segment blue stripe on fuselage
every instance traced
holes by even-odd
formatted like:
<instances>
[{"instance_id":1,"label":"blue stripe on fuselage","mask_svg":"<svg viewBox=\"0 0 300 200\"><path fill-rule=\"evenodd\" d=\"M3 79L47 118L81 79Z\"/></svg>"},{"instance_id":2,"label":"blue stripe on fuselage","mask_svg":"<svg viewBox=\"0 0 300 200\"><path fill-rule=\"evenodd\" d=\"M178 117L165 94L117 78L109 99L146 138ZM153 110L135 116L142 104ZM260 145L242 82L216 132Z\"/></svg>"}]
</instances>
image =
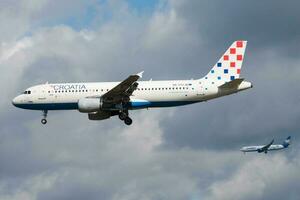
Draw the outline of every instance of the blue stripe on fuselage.
<instances>
[{"instance_id":1,"label":"blue stripe on fuselage","mask_svg":"<svg viewBox=\"0 0 300 200\"><path fill-rule=\"evenodd\" d=\"M36 104L38 103L34 103L32 104L15 104L15 106L20 108L34 110L69 110L78 109L78 103L42 103Z\"/></svg>"},{"instance_id":2,"label":"blue stripe on fuselage","mask_svg":"<svg viewBox=\"0 0 300 200\"><path fill-rule=\"evenodd\" d=\"M25 104L15 104L15 106L23 109L38 110L71 110L78 109L78 103L71 102L69 103L35 103L29 104L31 103ZM131 102L127 103L128 109L138 109L154 107L166 107L181 106L195 103L198 101L167 101L151 102L143 101L139 102L135 101L136 102Z\"/></svg>"}]
</instances>

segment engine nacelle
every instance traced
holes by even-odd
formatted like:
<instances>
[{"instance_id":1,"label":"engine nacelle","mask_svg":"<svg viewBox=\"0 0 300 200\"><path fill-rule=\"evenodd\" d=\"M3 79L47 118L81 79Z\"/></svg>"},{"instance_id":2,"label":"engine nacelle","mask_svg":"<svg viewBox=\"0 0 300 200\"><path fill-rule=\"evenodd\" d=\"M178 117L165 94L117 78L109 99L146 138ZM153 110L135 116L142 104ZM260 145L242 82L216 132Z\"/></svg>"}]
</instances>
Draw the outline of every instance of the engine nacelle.
<instances>
[{"instance_id":1,"label":"engine nacelle","mask_svg":"<svg viewBox=\"0 0 300 200\"><path fill-rule=\"evenodd\" d=\"M78 109L80 112L87 113L96 112L100 110L102 106L102 102L100 98L83 98L78 101Z\"/></svg>"},{"instance_id":2,"label":"engine nacelle","mask_svg":"<svg viewBox=\"0 0 300 200\"><path fill-rule=\"evenodd\" d=\"M89 120L102 120L110 118L112 115L110 112L106 111L100 111L93 113L89 113L88 116Z\"/></svg>"}]
</instances>

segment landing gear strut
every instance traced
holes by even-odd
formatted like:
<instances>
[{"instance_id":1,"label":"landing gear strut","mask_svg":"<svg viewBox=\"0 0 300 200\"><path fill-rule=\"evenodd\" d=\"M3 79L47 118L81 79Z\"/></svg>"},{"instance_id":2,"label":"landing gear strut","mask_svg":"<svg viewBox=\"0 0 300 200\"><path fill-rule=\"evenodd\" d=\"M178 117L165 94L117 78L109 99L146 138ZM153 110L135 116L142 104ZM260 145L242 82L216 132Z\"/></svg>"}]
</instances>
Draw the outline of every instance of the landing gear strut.
<instances>
[{"instance_id":1,"label":"landing gear strut","mask_svg":"<svg viewBox=\"0 0 300 200\"><path fill-rule=\"evenodd\" d=\"M43 117L41 121L41 122L44 126L47 122L47 119L46 121L48 111L46 110L44 110L43 113Z\"/></svg>"},{"instance_id":2,"label":"landing gear strut","mask_svg":"<svg viewBox=\"0 0 300 200\"><path fill-rule=\"evenodd\" d=\"M119 119L123 121L125 121L123 122L127 125L131 125L132 124L132 120L128 115L128 110L126 111L121 111L119 114Z\"/></svg>"}]
</instances>

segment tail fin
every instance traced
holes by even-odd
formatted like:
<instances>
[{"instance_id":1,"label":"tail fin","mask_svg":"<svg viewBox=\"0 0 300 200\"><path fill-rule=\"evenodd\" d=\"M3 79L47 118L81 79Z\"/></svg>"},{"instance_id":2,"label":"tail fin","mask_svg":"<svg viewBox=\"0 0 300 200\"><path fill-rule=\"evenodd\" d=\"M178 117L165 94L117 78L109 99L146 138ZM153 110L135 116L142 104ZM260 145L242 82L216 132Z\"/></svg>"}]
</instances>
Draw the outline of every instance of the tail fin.
<instances>
[{"instance_id":1,"label":"tail fin","mask_svg":"<svg viewBox=\"0 0 300 200\"><path fill-rule=\"evenodd\" d=\"M289 136L283 143L282 145L286 148L287 147L290 145L291 136Z\"/></svg>"},{"instance_id":2,"label":"tail fin","mask_svg":"<svg viewBox=\"0 0 300 200\"><path fill-rule=\"evenodd\" d=\"M247 41L236 41L232 43L232 44L223 55L210 71L205 77L205 79L216 82L220 85L225 83L239 78L244 57L245 49L246 49Z\"/></svg>"}]
</instances>

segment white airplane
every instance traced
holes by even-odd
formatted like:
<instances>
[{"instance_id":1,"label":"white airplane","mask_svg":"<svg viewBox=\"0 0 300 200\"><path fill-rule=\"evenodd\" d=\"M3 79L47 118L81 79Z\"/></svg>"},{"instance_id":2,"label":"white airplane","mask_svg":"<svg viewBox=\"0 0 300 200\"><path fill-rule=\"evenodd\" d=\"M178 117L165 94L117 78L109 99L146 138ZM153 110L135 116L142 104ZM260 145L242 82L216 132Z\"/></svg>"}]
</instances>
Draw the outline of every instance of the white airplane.
<instances>
[{"instance_id":1,"label":"white airplane","mask_svg":"<svg viewBox=\"0 0 300 200\"><path fill-rule=\"evenodd\" d=\"M267 153L268 151L279 150L287 148L290 144L291 136L290 136L281 144L273 145L274 140L272 140L269 144L265 145L257 146L247 146L240 149L241 151L245 153L248 152L254 152L263 153L261 152Z\"/></svg>"},{"instance_id":2,"label":"white airplane","mask_svg":"<svg viewBox=\"0 0 300 200\"><path fill-rule=\"evenodd\" d=\"M142 72L135 75L130 75L128 78L121 82L78 83L48 83L27 88L24 93L14 98L12 102L14 106L25 109L38 110L43 111L43 117L40 123L47 124L46 118L49 110L66 110L77 109L83 113L87 113L90 120L104 120L116 115L128 125L132 124L132 120L129 116L128 110L142 109L156 107L165 107L180 106L205 101L234 93L251 88L252 84L240 77L241 68L247 43L247 41L235 41L219 60L212 68L207 75L200 79L194 80L148 81L138 81L142 76Z\"/></svg>"}]
</instances>

